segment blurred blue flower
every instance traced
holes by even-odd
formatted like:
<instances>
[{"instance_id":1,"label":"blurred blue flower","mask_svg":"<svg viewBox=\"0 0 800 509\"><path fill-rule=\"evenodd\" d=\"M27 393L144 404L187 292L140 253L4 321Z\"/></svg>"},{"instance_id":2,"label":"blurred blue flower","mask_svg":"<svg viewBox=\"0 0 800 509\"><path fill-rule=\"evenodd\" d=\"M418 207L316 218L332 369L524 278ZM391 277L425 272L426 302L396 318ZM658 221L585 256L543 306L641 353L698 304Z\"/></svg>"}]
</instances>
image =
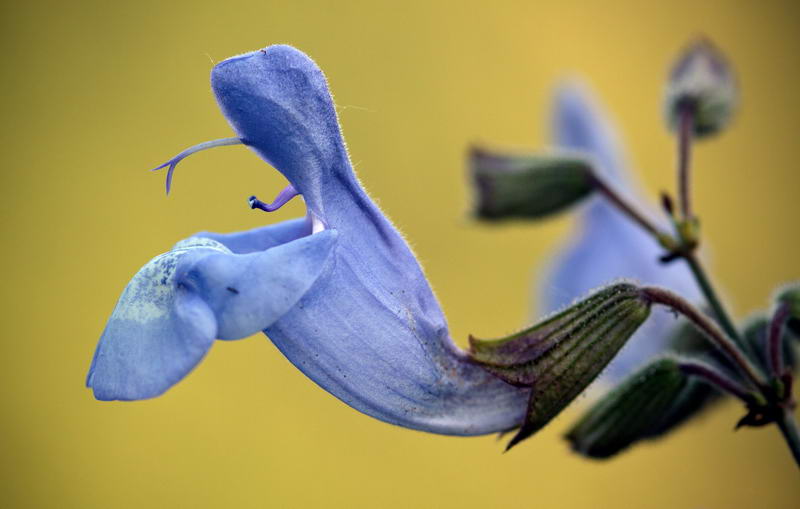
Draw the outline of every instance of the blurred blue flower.
<instances>
[{"instance_id":1,"label":"blurred blue flower","mask_svg":"<svg viewBox=\"0 0 800 509\"><path fill-rule=\"evenodd\" d=\"M664 252L653 238L600 195L583 205L578 214L577 226L570 239L554 255L550 264L541 270L537 316L559 309L593 289L621 277L634 279L644 284L666 287L695 302L702 295L685 263L661 264L658 259ZM599 174L666 231L670 228L642 198L643 194L628 172L615 130L586 87L577 81L561 84L556 93L552 115L553 136L556 147L581 152L592 159ZM612 381L623 377L664 348L676 320L666 311L655 308L651 317L636 333L604 372Z\"/></svg>"},{"instance_id":2,"label":"blurred blue flower","mask_svg":"<svg viewBox=\"0 0 800 509\"><path fill-rule=\"evenodd\" d=\"M201 360L215 339L240 339L262 330L291 362L316 383L352 407L381 420L411 428L444 434L477 435L516 428L523 420L530 389L512 387L475 364L451 340L443 313L418 263L401 235L370 199L355 176L339 128L336 112L322 72L306 55L289 46L274 46L225 60L213 68L211 81L218 103L239 138L210 142L184 152L169 162L171 172L178 161L199 148L241 142L281 172L291 184L278 198L281 203L297 193L304 197L309 216L246 232L227 234L202 233L180 242L170 251L153 259L134 276L122 295L100 339L86 382L99 400L133 400L157 396L179 381ZM273 209L253 197L251 205L268 210Z\"/></svg>"}]
</instances>

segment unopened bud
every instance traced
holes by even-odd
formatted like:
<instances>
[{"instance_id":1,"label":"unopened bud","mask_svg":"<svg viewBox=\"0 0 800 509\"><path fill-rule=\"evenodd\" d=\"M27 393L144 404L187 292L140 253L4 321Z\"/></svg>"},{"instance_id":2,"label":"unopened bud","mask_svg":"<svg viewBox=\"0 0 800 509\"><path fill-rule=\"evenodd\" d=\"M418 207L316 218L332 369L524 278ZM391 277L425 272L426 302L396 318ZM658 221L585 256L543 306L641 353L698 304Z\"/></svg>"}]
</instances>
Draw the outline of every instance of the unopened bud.
<instances>
[{"instance_id":1,"label":"unopened bud","mask_svg":"<svg viewBox=\"0 0 800 509\"><path fill-rule=\"evenodd\" d=\"M566 435L574 450L583 455L594 458L607 458L621 451L635 442L652 434L666 418L687 383L688 377L682 373L677 361L670 358L664 358L651 363L632 375L594 405Z\"/></svg>"},{"instance_id":2,"label":"unopened bud","mask_svg":"<svg viewBox=\"0 0 800 509\"><path fill-rule=\"evenodd\" d=\"M735 78L722 53L707 39L699 39L688 46L679 58L670 73L665 96L666 113L669 126L673 131L679 130L682 116L686 114L691 115L693 134L698 137L714 134L724 128L729 122L737 105L738 89Z\"/></svg>"}]
</instances>

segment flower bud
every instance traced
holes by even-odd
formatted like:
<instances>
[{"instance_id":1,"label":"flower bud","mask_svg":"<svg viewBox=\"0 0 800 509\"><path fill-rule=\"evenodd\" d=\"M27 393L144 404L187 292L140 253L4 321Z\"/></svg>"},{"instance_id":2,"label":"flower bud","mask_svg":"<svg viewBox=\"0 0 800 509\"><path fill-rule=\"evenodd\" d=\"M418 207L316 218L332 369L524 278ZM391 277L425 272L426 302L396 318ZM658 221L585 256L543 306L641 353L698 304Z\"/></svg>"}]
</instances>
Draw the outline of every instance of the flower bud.
<instances>
[{"instance_id":1,"label":"flower bud","mask_svg":"<svg viewBox=\"0 0 800 509\"><path fill-rule=\"evenodd\" d=\"M635 442L652 434L670 414L670 410L678 400L689 379L681 370L677 361L670 358L663 358L649 364L628 378L592 407L568 432L566 436L575 451L583 455L594 458L607 458L616 454Z\"/></svg>"},{"instance_id":2,"label":"flower bud","mask_svg":"<svg viewBox=\"0 0 800 509\"><path fill-rule=\"evenodd\" d=\"M671 130L676 131L680 129L681 117L684 111L692 115L692 131L695 136L700 137L713 134L724 128L729 122L737 105L738 89L735 78L722 53L707 39L699 39L688 46L679 58L670 73L665 94L665 102L667 121Z\"/></svg>"}]
</instances>

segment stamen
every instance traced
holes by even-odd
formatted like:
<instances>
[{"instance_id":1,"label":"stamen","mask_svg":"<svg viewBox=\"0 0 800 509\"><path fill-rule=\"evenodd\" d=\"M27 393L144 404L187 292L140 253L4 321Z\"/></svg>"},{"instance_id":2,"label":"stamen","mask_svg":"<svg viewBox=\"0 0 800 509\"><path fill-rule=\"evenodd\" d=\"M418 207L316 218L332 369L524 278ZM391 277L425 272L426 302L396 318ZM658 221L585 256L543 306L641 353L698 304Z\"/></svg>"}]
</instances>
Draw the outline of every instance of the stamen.
<instances>
[{"instance_id":1,"label":"stamen","mask_svg":"<svg viewBox=\"0 0 800 509\"><path fill-rule=\"evenodd\" d=\"M248 199L249 204L252 209L259 209L268 212L276 211L293 198L299 194L291 184L290 184L280 192L272 203L266 203L260 200L254 195Z\"/></svg>"},{"instance_id":2,"label":"stamen","mask_svg":"<svg viewBox=\"0 0 800 509\"><path fill-rule=\"evenodd\" d=\"M166 193L169 194L171 188L171 184L175 168L179 162L190 155L200 151L216 147L232 145L243 144L242 139L234 137L214 140L198 144L183 151L165 163L151 170L152 171L156 171L168 166L169 166L166 179Z\"/></svg>"}]
</instances>

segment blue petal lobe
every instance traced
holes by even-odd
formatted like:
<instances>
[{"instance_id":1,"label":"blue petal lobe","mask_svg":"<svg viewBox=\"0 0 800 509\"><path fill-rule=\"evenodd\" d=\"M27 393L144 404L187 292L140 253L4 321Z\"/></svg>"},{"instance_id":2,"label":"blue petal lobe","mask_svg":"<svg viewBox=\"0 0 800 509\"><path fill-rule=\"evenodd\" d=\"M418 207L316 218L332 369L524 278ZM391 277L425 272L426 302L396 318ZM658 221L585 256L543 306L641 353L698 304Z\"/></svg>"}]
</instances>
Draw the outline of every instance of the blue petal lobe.
<instances>
[{"instance_id":1,"label":"blue petal lobe","mask_svg":"<svg viewBox=\"0 0 800 509\"><path fill-rule=\"evenodd\" d=\"M202 358L210 347L217 333L217 323L212 311L200 297L189 289L179 284L180 265L185 259L198 253L202 255L228 250L210 239L197 242L184 242L171 251L155 257L138 272L124 290L99 341L87 378L87 386L92 387L96 398L102 400L137 400L158 396L186 375Z\"/></svg>"},{"instance_id":2,"label":"blue petal lobe","mask_svg":"<svg viewBox=\"0 0 800 509\"><path fill-rule=\"evenodd\" d=\"M241 255L214 254L201 259L188 270L183 280L185 284L197 289L212 310L218 322L217 339L238 339L252 335L266 328L295 305L327 267L326 261L332 254L338 234L335 230L327 230L322 232L262 251Z\"/></svg>"},{"instance_id":3,"label":"blue petal lobe","mask_svg":"<svg viewBox=\"0 0 800 509\"><path fill-rule=\"evenodd\" d=\"M180 242L170 251L153 259L136 274L123 292L100 339L87 379L87 386L92 387L97 398L103 400L134 400L158 396L186 375L203 357L215 339L239 339L263 330L293 307L329 265L327 261L333 252L338 234L334 231L323 232L246 254L235 254L223 244L210 238L195 236ZM303 223L292 222L271 230L289 236ZM256 239L263 245L268 235L259 231L250 233L251 240ZM234 243L245 243L246 233L234 238Z\"/></svg>"}]
</instances>

